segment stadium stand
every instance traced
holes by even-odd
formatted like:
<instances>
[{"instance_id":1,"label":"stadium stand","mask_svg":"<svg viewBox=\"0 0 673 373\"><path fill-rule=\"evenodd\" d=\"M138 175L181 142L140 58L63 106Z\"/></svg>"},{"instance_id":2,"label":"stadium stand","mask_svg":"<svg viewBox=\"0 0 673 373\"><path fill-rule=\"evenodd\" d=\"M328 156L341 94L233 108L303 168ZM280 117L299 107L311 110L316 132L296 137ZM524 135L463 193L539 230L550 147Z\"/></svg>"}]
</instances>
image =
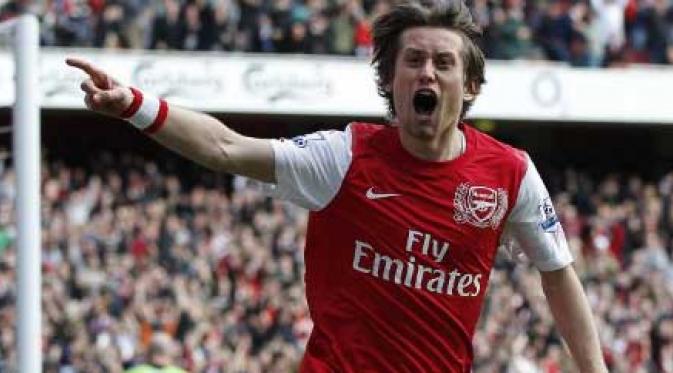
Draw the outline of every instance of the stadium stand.
<instances>
[{"instance_id":1,"label":"stadium stand","mask_svg":"<svg viewBox=\"0 0 673 373\"><path fill-rule=\"evenodd\" d=\"M270 200L242 178L204 182L180 171L188 168L182 160L157 161L143 156L102 152L75 166L56 159L43 164L43 235L45 372L119 372L143 362L154 335L168 335L180 347L174 350L173 363L191 372L287 372L295 369L312 325L307 313L302 284L302 250L307 212L290 205ZM564 186L554 197L599 325L607 359L613 372L670 372L673 355L673 271L671 249L673 241L673 172L650 184L641 178L615 174L598 180L571 170L563 174ZM502 254L492 276L488 298L475 341L475 372L501 371L526 372L536 365L544 372L560 372L566 360L532 267L515 263ZM14 353L15 295L12 283L15 261L13 242L13 169L4 166L0 179L0 353L4 367L13 365Z\"/></svg>"},{"instance_id":2,"label":"stadium stand","mask_svg":"<svg viewBox=\"0 0 673 373\"><path fill-rule=\"evenodd\" d=\"M39 15L43 24L42 41L45 46L58 46L148 49L293 53L312 53L369 56L372 41L371 21L388 8L392 0L309 0L303 1L281 0L180 0L149 1L61 0L45 1L29 0L1 0L0 5L0 21L27 10ZM474 0L469 2L477 21L484 31L484 48L488 58L561 61L576 66L618 66L630 63L670 64L673 59L673 8L668 0L563 0L541 1L510 0L502 1Z\"/></svg>"}]
</instances>

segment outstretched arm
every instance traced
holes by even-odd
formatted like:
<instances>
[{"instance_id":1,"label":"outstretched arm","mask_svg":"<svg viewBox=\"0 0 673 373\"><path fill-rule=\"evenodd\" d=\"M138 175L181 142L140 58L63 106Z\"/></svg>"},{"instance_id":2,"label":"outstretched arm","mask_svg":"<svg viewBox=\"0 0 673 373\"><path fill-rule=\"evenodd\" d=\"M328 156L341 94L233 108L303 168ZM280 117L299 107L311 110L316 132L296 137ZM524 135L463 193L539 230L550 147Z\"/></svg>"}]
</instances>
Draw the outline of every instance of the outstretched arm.
<instances>
[{"instance_id":1,"label":"outstretched arm","mask_svg":"<svg viewBox=\"0 0 673 373\"><path fill-rule=\"evenodd\" d=\"M607 372L601 350L597 331L592 316L589 305L581 284L572 266L568 265L563 268L555 271L541 272L542 286L551 310L559 330L567 344L574 360L581 373Z\"/></svg>"},{"instance_id":2,"label":"outstretched arm","mask_svg":"<svg viewBox=\"0 0 673 373\"><path fill-rule=\"evenodd\" d=\"M269 140L246 137L233 131L211 116L171 105L164 123L160 130L149 135L155 140L170 149L212 170L234 173L267 182L275 182L273 150ZM99 68L86 61L72 58L65 61L68 65L78 68L85 72L90 78L81 84L81 88L85 93L85 102L88 108L97 112L118 118L128 110L134 100L134 96L130 88L120 84Z\"/></svg>"}]
</instances>

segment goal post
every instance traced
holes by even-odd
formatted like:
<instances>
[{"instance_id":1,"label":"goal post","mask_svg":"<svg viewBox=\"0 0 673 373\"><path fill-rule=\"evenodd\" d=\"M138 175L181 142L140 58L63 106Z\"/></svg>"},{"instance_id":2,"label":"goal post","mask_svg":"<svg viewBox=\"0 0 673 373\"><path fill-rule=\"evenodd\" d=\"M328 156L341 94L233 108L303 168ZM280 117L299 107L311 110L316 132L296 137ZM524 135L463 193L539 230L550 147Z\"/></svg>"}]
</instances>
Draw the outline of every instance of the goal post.
<instances>
[{"instance_id":1,"label":"goal post","mask_svg":"<svg viewBox=\"0 0 673 373\"><path fill-rule=\"evenodd\" d=\"M17 232L16 244L17 258L16 276L17 280L17 367L19 373L42 372L41 296L40 171L40 99L39 76L39 24L36 17L30 14L25 14L0 24L0 33L9 32L15 64L15 101L12 114L13 149L12 154L17 183L15 204Z\"/></svg>"}]
</instances>

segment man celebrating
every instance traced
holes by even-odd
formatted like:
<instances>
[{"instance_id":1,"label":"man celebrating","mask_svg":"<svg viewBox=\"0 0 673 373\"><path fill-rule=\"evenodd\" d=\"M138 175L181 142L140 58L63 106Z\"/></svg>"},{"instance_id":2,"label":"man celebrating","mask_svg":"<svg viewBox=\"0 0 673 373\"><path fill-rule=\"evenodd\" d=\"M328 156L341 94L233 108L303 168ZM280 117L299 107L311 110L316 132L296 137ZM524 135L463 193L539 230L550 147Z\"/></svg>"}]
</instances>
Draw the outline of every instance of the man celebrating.
<instances>
[{"instance_id":1,"label":"man celebrating","mask_svg":"<svg viewBox=\"0 0 673 373\"><path fill-rule=\"evenodd\" d=\"M91 78L82 84L87 106L93 110L126 119L160 143L213 170L239 174L265 182L271 194L311 209L305 253L307 298L314 326L301 367L302 372L470 372L472 361L472 339L497 249L501 244L524 252L540 270L543 288L559 328L581 372L605 372L597 335L585 295L571 265L572 259L547 191L528 156L461 123L484 81L484 56L475 43L479 33L466 6L460 1L401 2L374 23L374 65L377 71L379 92L387 101L393 120L389 126L353 122L343 131L320 132L289 141L248 138L232 131L212 117L177 107L115 82L101 70L81 60L71 59L67 63L85 71Z\"/></svg>"}]
</instances>

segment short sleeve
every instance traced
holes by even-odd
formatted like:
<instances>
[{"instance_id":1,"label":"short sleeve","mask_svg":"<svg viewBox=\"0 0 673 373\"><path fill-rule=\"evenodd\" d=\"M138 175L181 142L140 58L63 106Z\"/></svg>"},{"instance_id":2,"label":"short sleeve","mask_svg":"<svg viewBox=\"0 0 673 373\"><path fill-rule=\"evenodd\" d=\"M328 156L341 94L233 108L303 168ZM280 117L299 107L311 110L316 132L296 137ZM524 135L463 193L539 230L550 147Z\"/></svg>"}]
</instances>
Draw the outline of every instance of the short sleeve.
<instances>
[{"instance_id":1,"label":"short sleeve","mask_svg":"<svg viewBox=\"0 0 673 373\"><path fill-rule=\"evenodd\" d=\"M336 196L350 165L352 157L351 143L352 143L350 126L343 131L322 131L296 137L290 140L286 139L272 140L275 162L275 168L276 184L264 184L264 190L273 197L289 201L310 210L319 210L325 207Z\"/></svg>"},{"instance_id":2,"label":"short sleeve","mask_svg":"<svg viewBox=\"0 0 673 373\"><path fill-rule=\"evenodd\" d=\"M562 268L573 262L563 229L557 216L548 192L539 174L532 161L528 158L527 170L521 184L515 205L509 216L500 242L510 253L514 258L524 253L540 271L550 271Z\"/></svg>"}]
</instances>

